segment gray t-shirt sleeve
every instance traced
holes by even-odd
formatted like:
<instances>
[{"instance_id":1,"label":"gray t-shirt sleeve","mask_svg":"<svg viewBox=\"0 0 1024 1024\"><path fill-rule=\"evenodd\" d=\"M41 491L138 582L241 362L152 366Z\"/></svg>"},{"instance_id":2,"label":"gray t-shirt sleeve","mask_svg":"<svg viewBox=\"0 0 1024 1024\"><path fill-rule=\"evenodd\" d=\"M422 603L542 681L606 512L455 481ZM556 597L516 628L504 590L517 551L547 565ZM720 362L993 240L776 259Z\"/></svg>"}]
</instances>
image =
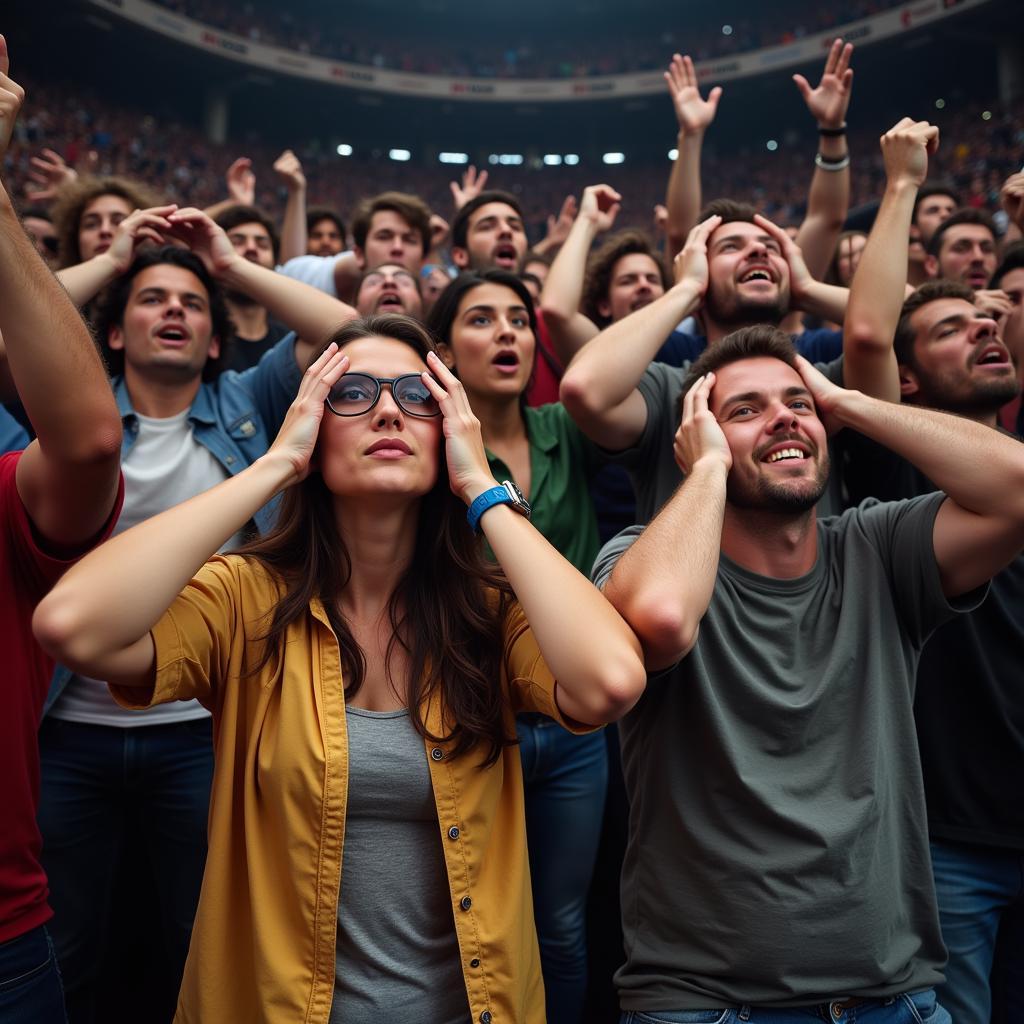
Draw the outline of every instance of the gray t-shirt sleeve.
<instances>
[{"instance_id":1,"label":"gray t-shirt sleeve","mask_svg":"<svg viewBox=\"0 0 1024 1024\"><path fill-rule=\"evenodd\" d=\"M610 460L631 470L651 465L657 456L660 446L663 442L667 423L675 419L675 409L686 370L659 363L651 363L638 383L638 389L646 404L647 416L643 432L635 445L620 452L610 454Z\"/></svg>"},{"instance_id":2,"label":"gray t-shirt sleeve","mask_svg":"<svg viewBox=\"0 0 1024 1024\"><path fill-rule=\"evenodd\" d=\"M940 491L924 496L897 502L879 502L874 499L864 500L855 511L857 523L881 558L902 625L915 645L920 647L937 627L959 612L969 611L978 606L987 594L987 585L951 600L943 592L934 547L934 527L937 514L947 496Z\"/></svg>"},{"instance_id":3,"label":"gray t-shirt sleeve","mask_svg":"<svg viewBox=\"0 0 1024 1024\"><path fill-rule=\"evenodd\" d=\"M615 565L621 556L643 532L644 526L636 525L627 528L608 541L602 548L598 554L591 575L591 579L599 589L603 589Z\"/></svg>"}]
</instances>

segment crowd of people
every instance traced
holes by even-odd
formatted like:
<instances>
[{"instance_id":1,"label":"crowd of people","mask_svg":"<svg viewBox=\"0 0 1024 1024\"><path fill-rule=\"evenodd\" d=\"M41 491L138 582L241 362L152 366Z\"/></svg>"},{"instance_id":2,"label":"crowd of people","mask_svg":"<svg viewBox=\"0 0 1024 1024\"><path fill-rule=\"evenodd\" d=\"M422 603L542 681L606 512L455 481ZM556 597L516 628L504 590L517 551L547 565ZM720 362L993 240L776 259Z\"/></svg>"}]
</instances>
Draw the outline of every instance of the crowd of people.
<instances>
[{"instance_id":1,"label":"crowd of people","mask_svg":"<svg viewBox=\"0 0 1024 1024\"><path fill-rule=\"evenodd\" d=\"M900 0L845 0L841 6L811 8L794 0L774 5L770 17L693 6L667 28L663 16L654 21L650 11L631 12L630 19L610 23L605 18L589 32L550 33L543 39L512 24L502 34L502 42L495 43L493 30L476 38L470 26L425 49L418 31L436 20L438 11L428 9L403 28L368 11L349 19L344 28L307 10L258 3L228 4L211 0L157 0L172 11L248 40L351 63L406 72L485 78L578 78L659 69L666 51L684 49L701 61L794 42L808 35L826 31L894 7Z\"/></svg>"},{"instance_id":2,"label":"crowd of people","mask_svg":"<svg viewBox=\"0 0 1024 1024\"><path fill-rule=\"evenodd\" d=\"M151 968L162 982L132 1010L136 1020L171 1019L155 993L176 992L176 1022L693 1023L1009 1024L1024 1018L1024 698L1018 672L1024 641L1024 188L1022 124L1010 115L939 125L900 115L850 139L853 46L836 39L817 80L795 79L819 138L811 174L729 173L703 151L723 91L699 89L691 57L676 54L666 70L678 151L655 196L595 179L540 218L528 174L509 192L472 167L442 189L388 164L327 189L328 168L294 152L230 154L179 131L25 87L0 36L0 558L9 660L0 745L0 1019L48 1024L112 1019L102 963L115 922L160 948ZM119 884L145 864L153 899ZM627 208L651 211L629 227Z\"/></svg>"}]
</instances>

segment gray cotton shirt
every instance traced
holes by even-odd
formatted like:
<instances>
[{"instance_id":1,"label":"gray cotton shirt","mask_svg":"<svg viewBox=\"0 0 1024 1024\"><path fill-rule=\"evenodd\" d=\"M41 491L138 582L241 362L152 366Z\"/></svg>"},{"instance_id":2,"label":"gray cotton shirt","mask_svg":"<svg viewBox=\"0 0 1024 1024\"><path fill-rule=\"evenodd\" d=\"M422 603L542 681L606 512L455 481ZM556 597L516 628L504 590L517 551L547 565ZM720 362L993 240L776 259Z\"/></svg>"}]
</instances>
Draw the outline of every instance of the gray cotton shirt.
<instances>
[{"instance_id":1,"label":"gray cotton shirt","mask_svg":"<svg viewBox=\"0 0 1024 1024\"><path fill-rule=\"evenodd\" d=\"M423 741L413 726L407 710L377 713L350 707L346 709L349 757L349 781L338 917L335 990L329 1024L468 1024L470 1017L431 782Z\"/></svg>"},{"instance_id":2,"label":"gray cotton shirt","mask_svg":"<svg viewBox=\"0 0 1024 1024\"><path fill-rule=\"evenodd\" d=\"M673 446L680 419L679 405L683 382L688 375L691 363L687 360L681 368L661 363L651 363L640 380L638 388L647 406L647 419L644 431L635 446L620 452L606 453L611 462L626 467L636 494L636 512L638 523L648 523L671 496L682 481L683 476L675 460ZM829 449L833 468L825 492L818 504L818 516L837 515L843 508L839 462L835 446L830 440ZM843 384L843 361L842 357L828 364L817 364L817 368L838 386Z\"/></svg>"},{"instance_id":3,"label":"gray cotton shirt","mask_svg":"<svg viewBox=\"0 0 1024 1024\"><path fill-rule=\"evenodd\" d=\"M938 624L980 602L978 592L951 603L943 596L932 541L934 519L944 494L895 503L866 502L841 516L818 520L818 558L811 573L791 580L759 576L722 557L712 597L694 648L678 665L649 679L646 693L619 725L631 818L621 891L627 961L615 976L623 1009L649 1012L741 1006L799 1006L843 997L884 997L937 984L945 958L931 874L924 797L912 710L916 668L922 643ZM610 541L600 553L593 576L600 586L642 528L634 527Z\"/></svg>"}]
</instances>

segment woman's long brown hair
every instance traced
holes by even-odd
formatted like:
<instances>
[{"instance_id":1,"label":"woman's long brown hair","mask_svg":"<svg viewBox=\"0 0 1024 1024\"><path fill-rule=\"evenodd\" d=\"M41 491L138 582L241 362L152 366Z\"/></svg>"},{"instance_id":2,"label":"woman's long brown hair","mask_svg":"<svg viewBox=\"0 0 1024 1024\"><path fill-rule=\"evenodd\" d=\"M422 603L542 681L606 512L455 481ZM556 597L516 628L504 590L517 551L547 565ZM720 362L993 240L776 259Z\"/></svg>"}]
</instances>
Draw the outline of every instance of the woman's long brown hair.
<instances>
[{"instance_id":1,"label":"woman's long brown hair","mask_svg":"<svg viewBox=\"0 0 1024 1024\"><path fill-rule=\"evenodd\" d=\"M516 742L504 725L505 695L502 691L503 625L513 593L506 580L484 561L480 545L467 524L464 504L451 493L443 447L436 483L421 501L413 558L389 599L388 613L392 631L386 654L389 681L391 657L397 646L405 650L409 665L408 703L411 720L421 736L450 745L452 757L480 749L485 767L496 762L503 748ZM339 609L339 599L351 576L351 558L337 529L332 497L319 473L314 472L284 493L277 524L271 533L239 550L239 554L258 561L283 583L285 593L273 610L259 667L268 664L283 648L287 626L307 613L311 599L320 598L339 644L346 700L358 693L365 676L365 657ZM435 347L425 329L405 316L381 315L348 322L330 339L341 346L360 338L384 337L408 343L422 357ZM437 737L426 729L422 708L439 699L448 734Z\"/></svg>"}]
</instances>

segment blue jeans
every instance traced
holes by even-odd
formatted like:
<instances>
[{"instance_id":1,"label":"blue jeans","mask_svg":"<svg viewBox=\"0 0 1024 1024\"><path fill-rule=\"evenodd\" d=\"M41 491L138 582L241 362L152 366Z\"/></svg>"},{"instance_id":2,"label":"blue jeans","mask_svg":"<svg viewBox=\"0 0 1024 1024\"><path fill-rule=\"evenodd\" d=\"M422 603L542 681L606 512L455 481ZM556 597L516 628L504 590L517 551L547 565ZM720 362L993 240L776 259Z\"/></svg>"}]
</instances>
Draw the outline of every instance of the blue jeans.
<instances>
[{"instance_id":1,"label":"blue jeans","mask_svg":"<svg viewBox=\"0 0 1024 1024\"><path fill-rule=\"evenodd\" d=\"M153 995L179 988L205 864L207 821L213 764L211 719L205 718L174 724L121 728L76 723L47 718L40 729L41 787L39 822L43 838L42 862L48 876L54 917L50 923L65 985L68 1014L72 1024L85 1024L103 1017L107 1007L95 1005L105 950L114 943L109 933L119 865L128 850L149 859L157 893L137 893L142 912L133 906L132 941L155 945ZM137 1006L136 1020L157 1021L161 1013L152 1005ZM147 915L155 907L155 920Z\"/></svg>"},{"instance_id":2,"label":"blue jeans","mask_svg":"<svg viewBox=\"0 0 1024 1024\"><path fill-rule=\"evenodd\" d=\"M935 1024L950 1024L952 1018L938 1003L934 990L904 994L884 1000L868 1000L853 1007L843 1008L840 1002L826 1002L812 1006L788 1008L761 1008L745 1006L735 1009L721 1009L651 1012L627 1011L622 1014L619 1024L808 1024L813 1021L825 1021L834 1024Z\"/></svg>"},{"instance_id":3,"label":"blue jeans","mask_svg":"<svg viewBox=\"0 0 1024 1024\"><path fill-rule=\"evenodd\" d=\"M957 1024L987 1024L993 1018L1012 1022L1024 1020L1024 853L932 841L931 854L943 938L949 951L949 961L945 969L946 981L937 991ZM1000 975L995 1006L993 1002L993 963Z\"/></svg>"},{"instance_id":4,"label":"blue jeans","mask_svg":"<svg viewBox=\"0 0 1024 1024\"><path fill-rule=\"evenodd\" d=\"M534 909L546 995L547 1019L554 1024L578 1024L582 1019L587 984L586 903L600 837L608 772L606 741L601 732L576 737L550 719L539 715L520 715L517 721L525 788L527 830Z\"/></svg>"},{"instance_id":5,"label":"blue jeans","mask_svg":"<svg viewBox=\"0 0 1024 1024\"><path fill-rule=\"evenodd\" d=\"M39 926L24 934L0 944L0 1020L7 1024L67 1024L60 973L51 939L44 926Z\"/></svg>"}]
</instances>

